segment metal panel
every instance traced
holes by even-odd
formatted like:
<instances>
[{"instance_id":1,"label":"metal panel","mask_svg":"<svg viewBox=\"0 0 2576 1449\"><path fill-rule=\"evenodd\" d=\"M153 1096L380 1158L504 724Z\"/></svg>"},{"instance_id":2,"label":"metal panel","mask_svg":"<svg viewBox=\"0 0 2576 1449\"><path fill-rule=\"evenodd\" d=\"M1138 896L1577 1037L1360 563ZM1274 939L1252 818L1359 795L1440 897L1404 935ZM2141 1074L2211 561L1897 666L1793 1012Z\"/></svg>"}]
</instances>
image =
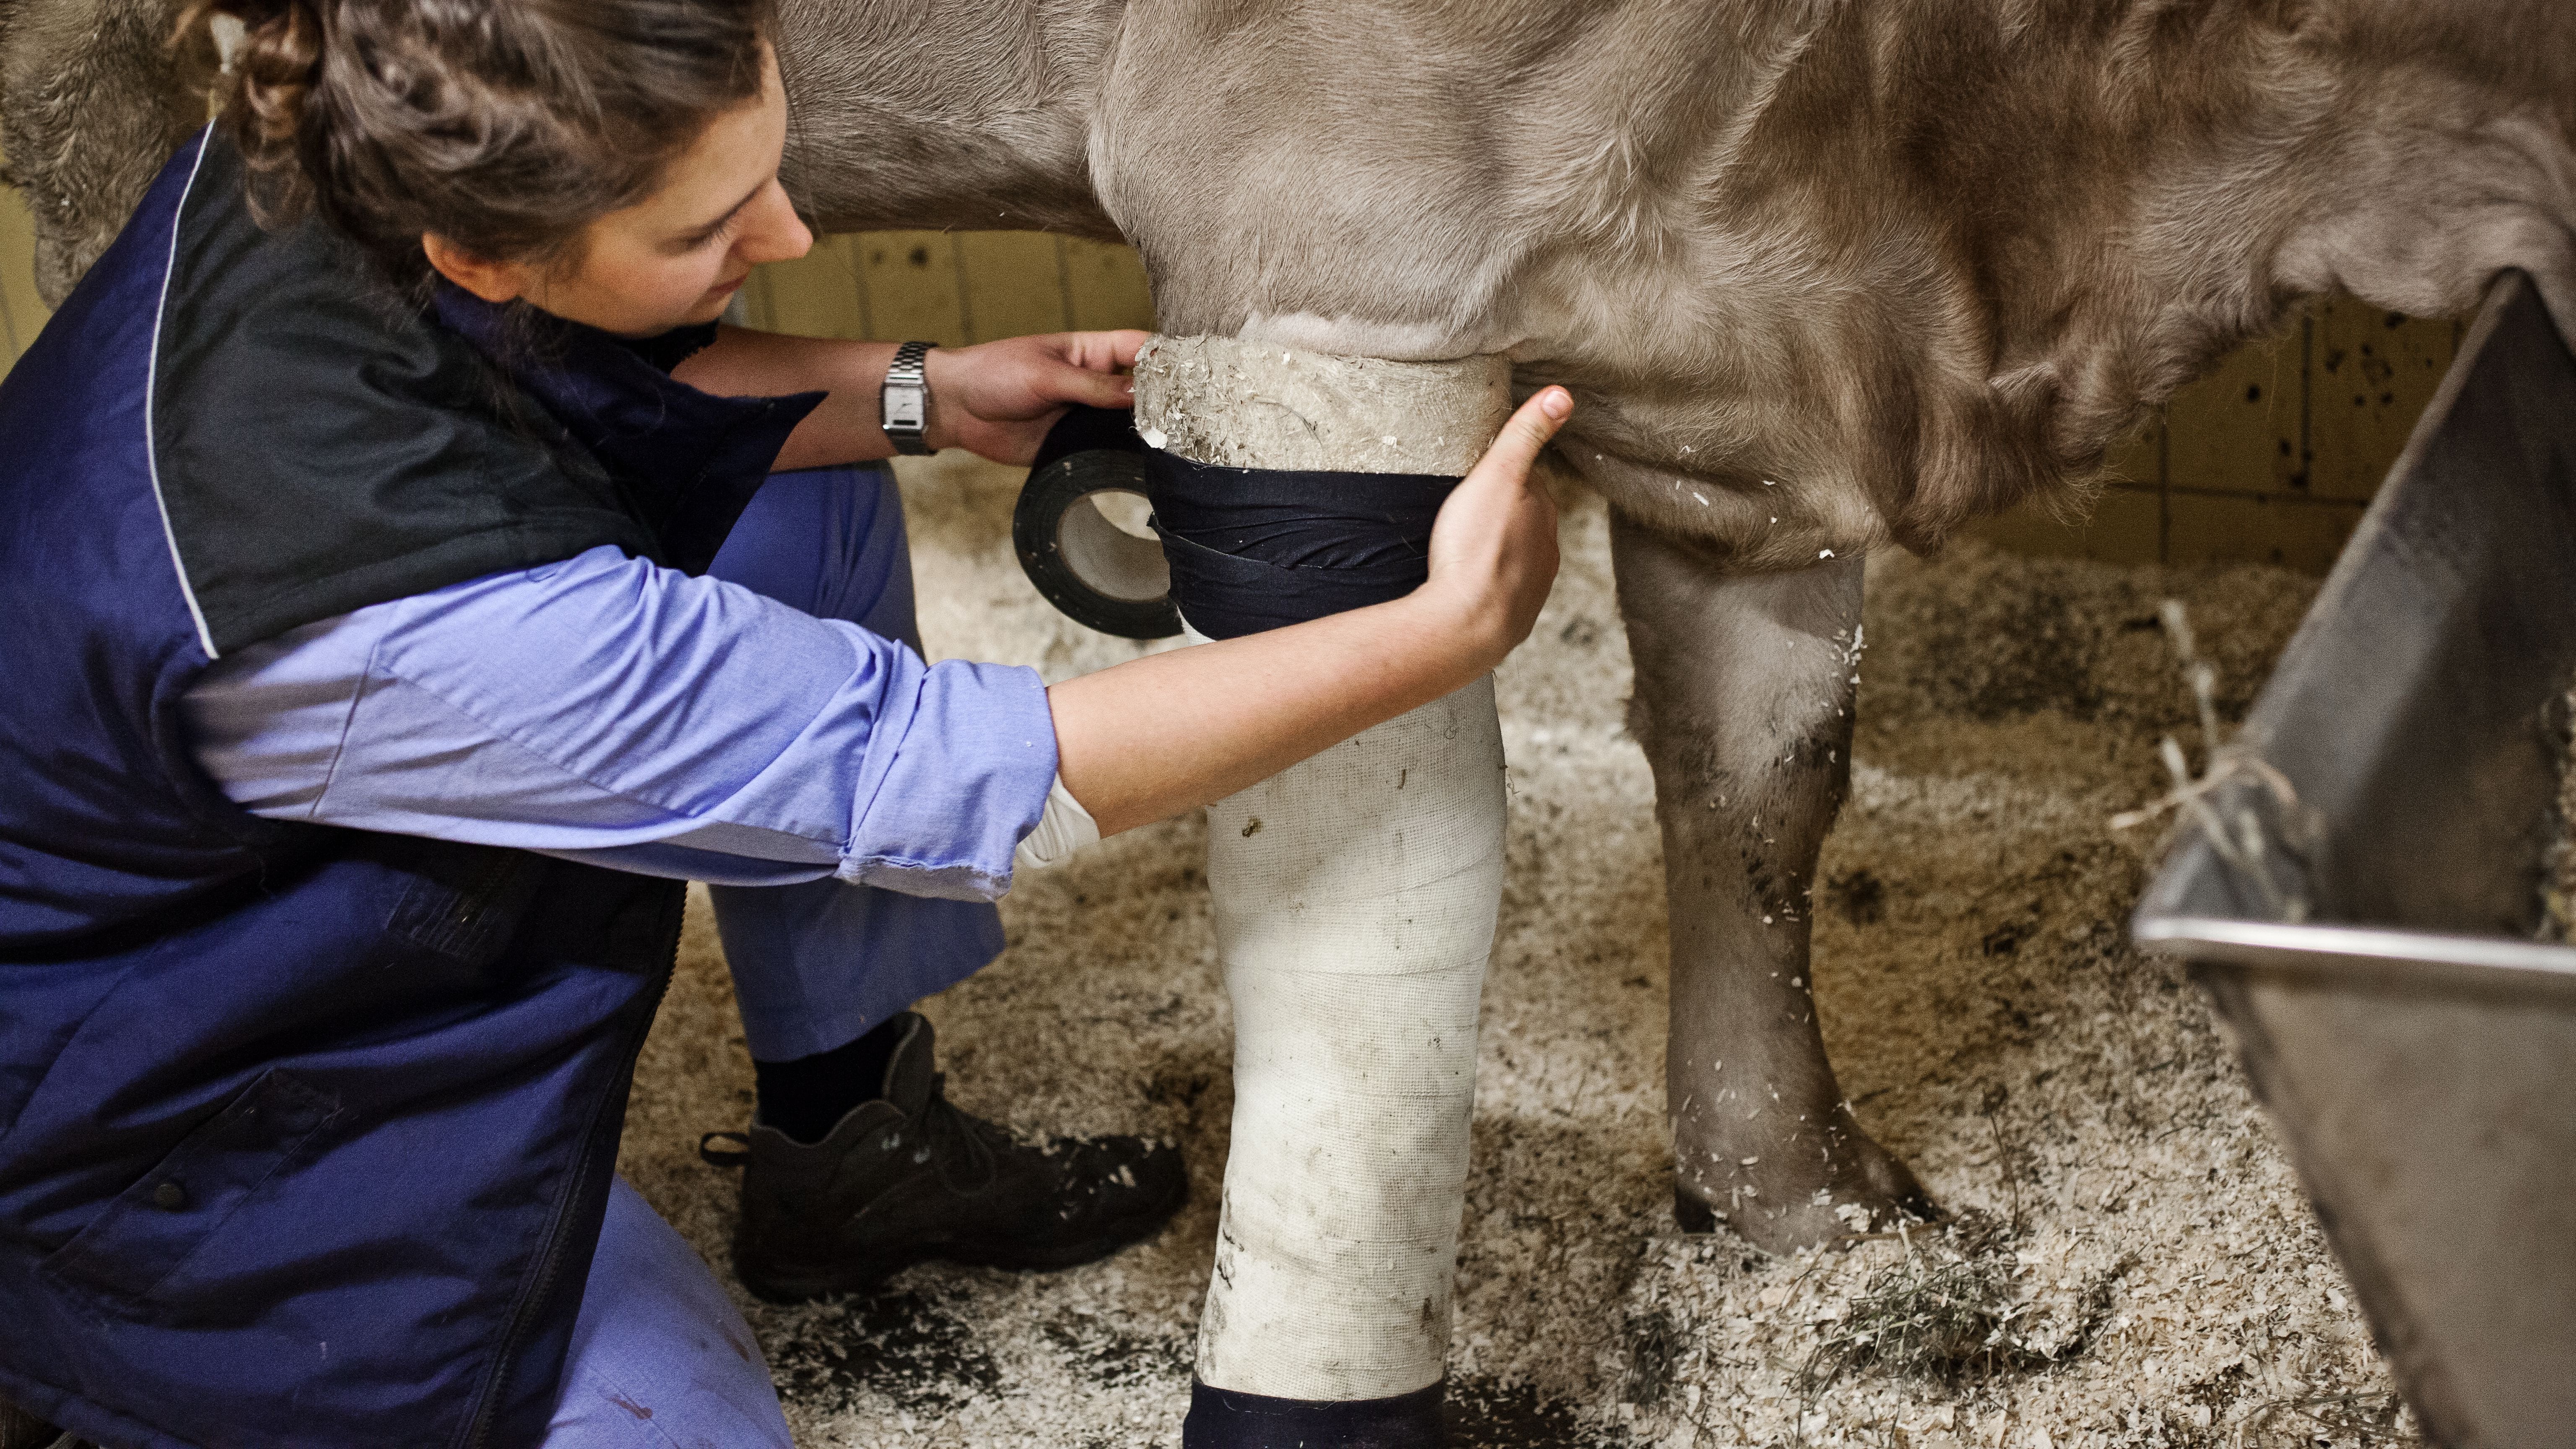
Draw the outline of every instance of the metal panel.
<instances>
[{"instance_id":1,"label":"metal panel","mask_svg":"<svg viewBox=\"0 0 2576 1449\"><path fill-rule=\"evenodd\" d=\"M2232 1029L2253 1085L2276 1121L2402 1389L2435 1442L2458 1446L2576 1445L2576 950L2531 940L2576 647L2576 365L2526 277L2511 273L2495 287L2445 381L2251 714L2239 741L2287 777L2304 811L2285 812L2267 788L2242 779L2218 792L2221 813L2263 820L2279 888L2306 898L2311 925L2278 920L2260 889L2194 831L2173 854L2139 906L2135 936L2183 949Z\"/></svg>"}]
</instances>

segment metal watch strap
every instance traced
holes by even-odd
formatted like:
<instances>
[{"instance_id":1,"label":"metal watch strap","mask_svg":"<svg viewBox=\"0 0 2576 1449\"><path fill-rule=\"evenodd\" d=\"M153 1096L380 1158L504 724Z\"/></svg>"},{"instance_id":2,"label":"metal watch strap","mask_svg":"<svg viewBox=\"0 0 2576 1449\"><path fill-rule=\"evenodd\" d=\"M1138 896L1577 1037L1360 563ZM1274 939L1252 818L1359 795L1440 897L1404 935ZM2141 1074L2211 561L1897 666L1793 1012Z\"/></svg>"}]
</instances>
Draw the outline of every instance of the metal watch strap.
<instances>
[{"instance_id":1,"label":"metal watch strap","mask_svg":"<svg viewBox=\"0 0 2576 1449\"><path fill-rule=\"evenodd\" d=\"M886 374L880 396L882 429L900 454L925 455L933 452L925 437L929 400L925 368L926 354L935 343L911 340L899 346Z\"/></svg>"}]
</instances>

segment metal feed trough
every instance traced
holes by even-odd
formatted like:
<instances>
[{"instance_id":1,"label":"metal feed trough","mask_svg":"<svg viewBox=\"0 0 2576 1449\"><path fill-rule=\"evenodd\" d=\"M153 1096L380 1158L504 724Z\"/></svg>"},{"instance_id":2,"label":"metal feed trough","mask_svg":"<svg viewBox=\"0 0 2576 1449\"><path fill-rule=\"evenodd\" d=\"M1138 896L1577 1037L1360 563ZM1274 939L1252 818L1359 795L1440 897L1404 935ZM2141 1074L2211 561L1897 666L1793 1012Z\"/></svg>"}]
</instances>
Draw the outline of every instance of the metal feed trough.
<instances>
[{"instance_id":1,"label":"metal feed trough","mask_svg":"<svg viewBox=\"0 0 2576 1449\"><path fill-rule=\"evenodd\" d=\"M2433 1442L2458 1449L2576 1444L2576 949L2535 942L2572 681L2576 683L2576 364L2527 277L2511 272L2493 288L2457 361L2230 748L2275 769L2234 768L2209 797L2227 846L2193 828L2154 879L2133 921L2136 939L2181 950L2229 1025L2255 1090L2275 1121L2403 1393Z\"/></svg>"}]
</instances>

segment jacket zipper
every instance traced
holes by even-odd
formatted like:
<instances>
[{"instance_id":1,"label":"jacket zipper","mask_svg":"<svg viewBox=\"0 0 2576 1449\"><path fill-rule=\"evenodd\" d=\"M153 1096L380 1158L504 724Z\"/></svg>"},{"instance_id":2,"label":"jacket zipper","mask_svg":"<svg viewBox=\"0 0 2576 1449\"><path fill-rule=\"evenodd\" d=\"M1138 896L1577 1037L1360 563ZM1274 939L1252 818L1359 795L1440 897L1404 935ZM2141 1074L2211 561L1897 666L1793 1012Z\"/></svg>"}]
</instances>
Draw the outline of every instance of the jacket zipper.
<instances>
[{"instance_id":1,"label":"jacket zipper","mask_svg":"<svg viewBox=\"0 0 2576 1449\"><path fill-rule=\"evenodd\" d=\"M497 1357L479 1397L478 1408L461 1442L462 1449L488 1449L498 1406L520 1344L530 1331L538 1306L548 1302L561 1268L572 1206L581 1198L598 1160L598 1114L607 1110L612 1097L604 1094L585 1128L581 1152L575 1163L573 1182L555 1206L535 1282L514 1310ZM651 999L627 1045L621 1080L630 1094L635 1066L676 970L680 932L673 929L670 956L652 991Z\"/></svg>"}]
</instances>

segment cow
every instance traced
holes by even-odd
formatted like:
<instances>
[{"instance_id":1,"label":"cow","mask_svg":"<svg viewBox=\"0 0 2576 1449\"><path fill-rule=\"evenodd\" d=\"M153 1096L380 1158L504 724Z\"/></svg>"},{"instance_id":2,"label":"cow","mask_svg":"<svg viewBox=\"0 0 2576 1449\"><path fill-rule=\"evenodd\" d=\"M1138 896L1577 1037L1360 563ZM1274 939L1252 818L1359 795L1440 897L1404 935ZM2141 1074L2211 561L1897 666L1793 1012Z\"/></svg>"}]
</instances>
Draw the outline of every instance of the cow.
<instances>
[{"instance_id":1,"label":"cow","mask_svg":"<svg viewBox=\"0 0 2576 1449\"><path fill-rule=\"evenodd\" d=\"M1584 401L1560 454L1610 501L1620 600L1637 671L1630 726L1654 766L1673 926L1668 1091L1683 1225L1727 1224L1774 1252L1834 1239L1850 1215L1924 1204L1921 1185L1856 1122L1824 1053L1807 982L1812 872L1847 782L1863 559L1874 548L1934 549L1966 522L2083 479L2141 416L2307 295L2343 291L2395 312L2459 314L2503 267L2529 270L2563 327L2576 332L2576 10L2538 0L1637 0L1400 0L786 1L795 128L785 178L824 228L1033 226L1126 237L1142 252L1163 331L1399 360L1506 353L1520 389L1562 382Z\"/></svg>"},{"instance_id":2,"label":"cow","mask_svg":"<svg viewBox=\"0 0 2576 1449\"><path fill-rule=\"evenodd\" d=\"M1665 1069L1679 1223L1784 1252L1934 1209L1912 1171L1870 1137L1835 1083L1809 992L1810 894L1820 846L1848 789L1864 558L1886 546L1932 551L1973 517L2079 487L2117 437L2231 346L2273 329L2301 296L2339 291L2409 314L2460 313L2502 268L2529 271L2563 330L2576 332L2576 9L2544 0L956 0L781 0L781 55L795 117L783 177L820 228L1038 228L1131 241L1143 255L1165 333L1400 363L1501 356L1517 391L1562 382L1582 401L1558 453L1611 504L1618 591L1637 671L1629 724L1654 769L1671 915L1671 1034ZM165 103L193 62L160 46L168 8L157 0L0 0L7 150L44 229L44 286L57 295L106 241L188 108Z\"/></svg>"}]
</instances>

